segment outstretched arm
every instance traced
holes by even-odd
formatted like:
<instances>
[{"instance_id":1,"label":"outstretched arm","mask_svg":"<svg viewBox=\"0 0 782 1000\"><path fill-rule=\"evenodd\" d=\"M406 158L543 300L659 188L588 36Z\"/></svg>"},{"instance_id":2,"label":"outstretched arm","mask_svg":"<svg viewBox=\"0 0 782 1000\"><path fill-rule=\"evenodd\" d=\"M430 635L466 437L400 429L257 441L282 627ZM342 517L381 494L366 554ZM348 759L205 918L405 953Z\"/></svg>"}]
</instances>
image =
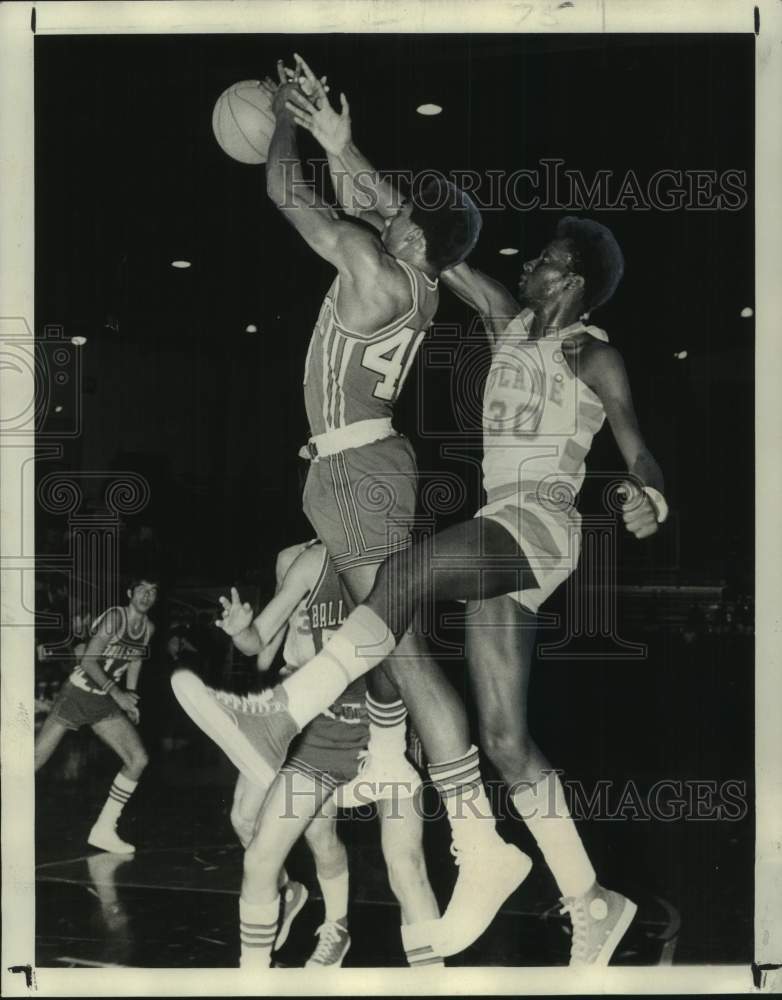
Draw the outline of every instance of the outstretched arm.
<instances>
[{"instance_id":1,"label":"outstretched arm","mask_svg":"<svg viewBox=\"0 0 782 1000\"><path fill-rule=\"evenodd\" d=\"M441 273L441 279L450 290L479 313L483 321L493 345L496 337L504 331L508 324L520 312L520 305L503 285L464 262Z\"/></svg>"},{"instance_id":2,"label":"outstretched arm","mask_svg":"<svg viewBox=\"0 0 782 1000\"><path fill-rule=\"evenodd\" d=\"M290 618L311 587L318 569L320 554L318 550L307 549L293 562L274 596L253 621L252 610L248 603L242 603L236 588L231 588L231 601L222 596L223 617L215 623L232 637L234 645L245 655L258 657L260 669L268 669L281 642Z\"/></svg>"},{"instance_id":3,"label":"outstretched arm","mask_svg":"<svg viewBox=\"0 0 782 1000\"><path fill-rule=\"evenodd\" d=\"M664 482L662 471L643 440L632 400L629 382L621 355L613 346L596 344L585 357L580 375L601 400L610 426L629 473L652 493L640 493L634 482L628 482L625 487L626 500L623 516L627 528L639 539L654 534L658 529L658 518L667 514L667 505L662 501Z\"/></svg>"},{"instance_id":4,"label":"outstretched arm","mask_svg":"<svg viewBox=\"0 0 782 1000\"><path fill-rule=\"evenodd\" d=\"M384 220L396 214L401 204L401 198L395 187L381 176L353 142L349 104L344 93L340 94L341 109L339 114L330 104L324 83L316 77L303 59L297 55L295 72L302 90L291 95L287 106L297 123L311 132L327 153L331 177L337 199L347 214L361 218L379 229L383 228Z\"/></svg>"},{"instance_id":5,"label":"outstretched arm","mask_svg":"<svg viewBox=\"0 0 782 1000\"><path fill-rule=\"evenodd\" d=\"M333 264L341 273L349 275L359 286L363 284L371 288L375 278L374 272L379 264L382 248L376 236L353 223L339 220L335 211L327 205L303 175L296 139L296 124L286 104L291 95L299 90L295 84L284 82L284 69L280 61L278 67L281 83L274 95L273 108L277 119L269 150L266 171L267 193L285 217L319 255Z\"/></svg>"}]
</instances>

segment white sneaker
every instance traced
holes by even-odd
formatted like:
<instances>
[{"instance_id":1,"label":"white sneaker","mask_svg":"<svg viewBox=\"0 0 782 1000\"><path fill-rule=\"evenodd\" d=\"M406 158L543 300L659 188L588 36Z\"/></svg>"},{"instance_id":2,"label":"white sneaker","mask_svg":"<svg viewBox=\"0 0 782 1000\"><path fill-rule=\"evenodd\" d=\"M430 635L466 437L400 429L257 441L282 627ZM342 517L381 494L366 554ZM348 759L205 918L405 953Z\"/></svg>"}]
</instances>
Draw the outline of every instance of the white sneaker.
<instances>
[{"instance_id":1,"label":"white sneaker","mask_svg":"<svg viewBox=\"0 0 782 1000\"><path fill-rule=\"evenodd\" d=\"M570 915L572 926L572 939L569 966L593 965L607 966L611 957L633 920L637 911L637 905L622 895L597 885L591 891L578 898L571 897L562 899L563 905L560 912Z\"/></svg>"},{"instance_id":2,"label":"white sneaker","mask_svg":"<svg viewBox=\"0 0 782 1000\"><path fill-rule=\"evenodd\" d=\"M402 754L386 757L381 757L374 754L369 749L359 752L360 763L359 772L355 778L338 788L334 795L334 804L341 808L354 808L377 801L389 799L406 799L412 797L421 785L421 779L417 771Z\"/></svg>"},{"instance_id":3,"label":"white sneaker","mask_svg":"<svg viewBox=\"0 0 782 1000\"><path fill-rule=\"evenodd\" d=\"M119 837L114 828L96 823L92 828L87 839L88 844L103 851L118 854L131 854L135 852L135 846L124 841Z\"/></svg>"},{"instance_id":4,"label":"white sneaker","mask_svg":"<svg viewBox=\"0 0 782 1000\"><path fill-rule=\"evenodd\" d=\"M515 846L505 842L498 836L460 846L453 843L451 849L459 869L453 893L445 913L439 923L439 928L435 941L435 950L443 957L451 956L469 947L489 926L504 902L526 878L532 866L531 859Z\"/></svg>"}]
</instances>

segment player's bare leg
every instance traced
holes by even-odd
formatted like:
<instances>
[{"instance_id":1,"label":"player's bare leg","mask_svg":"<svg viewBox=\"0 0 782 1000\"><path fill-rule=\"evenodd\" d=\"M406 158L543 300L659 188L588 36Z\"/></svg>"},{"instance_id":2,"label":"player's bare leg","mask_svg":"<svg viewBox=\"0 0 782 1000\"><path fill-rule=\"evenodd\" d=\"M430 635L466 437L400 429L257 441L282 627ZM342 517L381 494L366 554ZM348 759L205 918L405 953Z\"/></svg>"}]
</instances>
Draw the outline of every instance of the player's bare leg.
<instances>
[{"instance_id":1,"label":"player's bare leg","mask_svg":"<svg viewBox=\"0 0 782 1000\"><path fill-rule=\"evenodd\" d=\"M514 806L536 840L560 889L564 910L570 914L573 926L571 964L606 964L635 915L635 904L621 895L600 886L570 814L561 781L530 734L527 720L528 686L533 661L537 618L511 597L507 596L468 605L466 615L466 641L469 667L479 718L481 745L511 791Z\"/></svg>"},{"instance_id":2,"label":"player's bare leg","mask_svg":"<svg viewBox=\"0 0 782 1000\"><path fill-rule=\"evenodd\" d=\"M34 768L36 772L48 761L67 732L68 728L49 714L45 720L35 739L34 748Z\"/></svg>"},{"instance_id":3,"label":"player's bare leg","mask_svg":"<svg viewBox=\"0 0 782 1000\"><path fill-rule=\"evenodd\" d=\"M347 850L338 835L336 823L337 810L333 796L325 801L320 812L313 820L305 832L305 838L314 856L317 875L324 902L324 921L318 929L319 943L305 965L312 967L340 966L350 944L348 929L348 901L349 879Z\"/></svg>"},{"instance_id":4,"label":"player's bare leg","mask_svg":"<svg viewBox=\"0 0 782 1000\"><path fill-rule=\"evenodd\" d=\"M423 848L423 819L419 791L414 797L396 802L385 800L379 801L377 805L381 831L381 843L391 888L400 905L401 913L401 934L408 965L415 968L443 965L443 960L434 950L431 940L431 924L439 918L439 908L428 878Z\"/></svg>"},{"instance_id":5,"label":"player's bare leg","mask_svg":"<svg viewBox=\"0 0 782 1000\"><path fill-rule=\"evenodd\" d=\"M241 945L241 967L269 968L273 946L277 940L280 909L279 875L291 848L318 814L331 793L319 783L297 772L285 771L274 780L262 806L256 832L244 855L244 869L239 909Z\"/></svg>"},{"instance_id":6,"label":"player's bare leg","mask_svg":"<svg viewBox=\"0 0 782 1000\"><path fill-rule=\"evenodd\" d=\"M135 728L124 714L97 721L92 727L94 732L119 756L123 763L122 769L115 777L105 804L88 837L89 844L102 850L124 854L134 853L135 847L121 839L116 833L116 825L124 807L135 790L148 761L147 753Z\"/></svg>"}]
</instances>

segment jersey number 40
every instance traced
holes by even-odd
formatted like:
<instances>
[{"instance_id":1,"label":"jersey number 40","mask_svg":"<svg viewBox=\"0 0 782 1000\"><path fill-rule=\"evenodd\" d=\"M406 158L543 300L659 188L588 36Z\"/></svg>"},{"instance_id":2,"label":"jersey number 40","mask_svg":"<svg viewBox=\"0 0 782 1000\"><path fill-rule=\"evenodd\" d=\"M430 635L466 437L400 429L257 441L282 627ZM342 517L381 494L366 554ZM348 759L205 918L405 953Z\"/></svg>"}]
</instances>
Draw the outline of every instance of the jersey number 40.
<instances>
[{"instance_id":1,"label":"jersey number 40","mask_svg":"<svg viewBox=\"0 0 782 1000\"><path fill-rule=\"evenodd\" d=\"M376 383L373 393L374 397L384 400L392 400L401 389L414 359L418 343L413 343L417 331L409 328L404 328L398 332L365 348L361 364L365 368L384 377ZM423 337L423 332L418 335L419 339Z\"/></svg>"}]
</instances>

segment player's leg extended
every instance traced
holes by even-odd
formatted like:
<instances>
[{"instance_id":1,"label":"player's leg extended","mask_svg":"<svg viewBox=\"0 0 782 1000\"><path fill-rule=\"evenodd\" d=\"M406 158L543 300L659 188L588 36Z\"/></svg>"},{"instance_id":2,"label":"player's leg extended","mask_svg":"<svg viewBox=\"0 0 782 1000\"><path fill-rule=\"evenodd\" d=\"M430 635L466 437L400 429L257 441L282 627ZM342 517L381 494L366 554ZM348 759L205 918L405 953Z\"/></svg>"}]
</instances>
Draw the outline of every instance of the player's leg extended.
<instances>
[{"instance_id":1,"label":"player's leg extended","mask_svg":"<svg viewBox=\"0 0 782 1000\"><path fill-rule=\"evenodd\" d=\"M34 748L34 767L36 772L47 762L59 744L69 728L50 714L45 720L35 739Z\"/></svg>"},{"instance_id":2,"label":"player's leg extended","mask_svg":"<svg viewBox=\"0 0 782 1000\"><path fill-rule=\"evenodd\" d=\"M305 838L315 860L316 872L324 903L324 922L318 930L319 944L306 964L311 967L340 966L350 944L348 932L348 902L349 880L347 851L337 832L337 809L332 796L325 801L320 814L313 819L305 832Z\"/></svg>"},{"instance_id":3,"label":"player's leg extended","mask_svg":"<svg viewBox=\"0 0 782 1000\"><path fill-rule=\"evenodd\" d=\"M466 641L471 682L478 709L481 745L509 787L516 811L526 822L556 880L573 922L572 964L595 963L606 964L635 913L635 905L618 894L597 886L595 874L569 811L561 781L530 735L528 724L528 686L534 655L536 617L509 595L467 606Z\"/></svg>"},{"instance_id":4,"label":"player's leg extended","mask_svg":"<svg viewBox=\"0 0 782 1000\"><path fill-rule=\"evenodd\" d=\"M105 804L88 837L88 843L103 850L119 853L132 853L136 848L120 839L116 832L116 825L124 807L135 790L148 761L147 753L135 728L123 713L103 719L92 726L93 730L122 760L123 766L114 779Z\"/></svg>"},{"instance_id":5,"label":"player's leg extended","mask_svg":"<svg viewBox=\"0 0 782 1000\"><path fill-rule=\"evenodd\" d=\"M280 908L279 877L291 848L317 814L330 792L313 779L296 772L283 771L274 781L262 805L256 832L244 855L244 867L239 909L242 967L268 968L278 931Z\"/></svg>"},{"instance_id":6,"label":"player's leg extended","mask_svg":"<svg viewBox=\"0 0 782 1000\"><path fill-rule=\"evenodd\" d=\"M397 802L386 800L378 802L378 815L381 831L381 843L391 888L400 906L402 941L408 963L412 968L444 964L442 958L434 951L431 941L430 924L439 918L439 909L428 878L423 848L423 818L419 791L415 796Z\"/></svg>"}]
</instances>

